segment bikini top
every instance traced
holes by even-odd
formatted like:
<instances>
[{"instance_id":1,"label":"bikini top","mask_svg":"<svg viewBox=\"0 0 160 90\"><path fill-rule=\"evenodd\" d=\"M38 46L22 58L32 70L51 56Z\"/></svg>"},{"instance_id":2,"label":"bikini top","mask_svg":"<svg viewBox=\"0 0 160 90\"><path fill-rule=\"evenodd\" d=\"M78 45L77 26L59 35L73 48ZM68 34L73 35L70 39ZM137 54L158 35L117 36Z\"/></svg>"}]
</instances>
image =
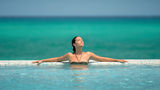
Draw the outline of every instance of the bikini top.
<instances>
[{"instance_id":1,"label":"bikini top","mask_svg":"<svg viewBox=\"0 0 160 90\"><path fill-rule=\"evenodd\" d=\"M88 62L70 62L70 64L88 64Z\"/></svg>"}]
</instances>

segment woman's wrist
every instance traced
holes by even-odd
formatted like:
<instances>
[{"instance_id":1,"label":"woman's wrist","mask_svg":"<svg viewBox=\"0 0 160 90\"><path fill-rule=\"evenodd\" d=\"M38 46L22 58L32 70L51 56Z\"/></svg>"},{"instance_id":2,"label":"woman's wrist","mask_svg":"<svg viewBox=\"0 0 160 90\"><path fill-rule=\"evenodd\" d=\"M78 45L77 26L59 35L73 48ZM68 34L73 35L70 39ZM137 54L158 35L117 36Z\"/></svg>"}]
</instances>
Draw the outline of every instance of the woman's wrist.
<instances>
[{"instance_id":1,"label":"woman's wrist","mask_svg":"<svg viewBox=\"0 0 160 90\"><path fill-rule=\"evenodd\" d=\"M129 62L125 60L124 60L120 60L120 62Z\"/></svg>"},{"instance_id":2,"label":"woman's wrist","mask_svg":"<svg viewBox=\"0 0 160 90\"><path fill-rule=\"evenodd\" d=\"M41 63L45 61L41 60L40 60Z\"/></svg>"},{"instance_id":3,"label":"woman's wrist","mask_svg":"<svg viewBox=\"0 0 160 90\"><path fill-rule=\"evenodd\" d=\"M123 62L125 60L117 60L116 58L116 62Z\"/></svg>"},{"instance_id":4,"label":"woman's wrist","mask_svg":"<svg viewBox=\"0 0 160 90\"><path fill-rule=\"evenodd\" d=\"M117 62L121 62L123 60L116 60Z\"/></svg>"}]
</instances>

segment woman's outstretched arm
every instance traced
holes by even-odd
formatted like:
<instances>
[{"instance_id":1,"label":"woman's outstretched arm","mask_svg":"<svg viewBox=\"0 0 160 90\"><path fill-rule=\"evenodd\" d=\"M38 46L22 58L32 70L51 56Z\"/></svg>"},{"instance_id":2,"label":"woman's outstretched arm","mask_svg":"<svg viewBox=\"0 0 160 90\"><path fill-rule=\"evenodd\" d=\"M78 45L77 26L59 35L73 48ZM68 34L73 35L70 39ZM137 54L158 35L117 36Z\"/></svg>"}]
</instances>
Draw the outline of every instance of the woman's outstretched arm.
<instances>
[{"instance_id":1,"label":"woman's outstretched arm","mask_svg":"<svg viewBox=\"0 0 160 90\"><path fill-rule=\"evenodd\" d=\"M35 61L31 62L33 63L37 63L38 65L43 62L59 62L67 60L68 57L70 53L68 53L63 56L52 58L46 59Z\"/></svg>"},{"instance_id":2,"label":"woman's outstretched arm","mask_svg":"<svg viewBox=\"0 0 160 90\"><path fill-rule=\"evenodd\" d=\"M102 57L95 54L91 52L87 52L90 54L90 58L97 61L104 62L129 62L125 60L120 60L106 57Z\"/></svg>"}]
</instances>

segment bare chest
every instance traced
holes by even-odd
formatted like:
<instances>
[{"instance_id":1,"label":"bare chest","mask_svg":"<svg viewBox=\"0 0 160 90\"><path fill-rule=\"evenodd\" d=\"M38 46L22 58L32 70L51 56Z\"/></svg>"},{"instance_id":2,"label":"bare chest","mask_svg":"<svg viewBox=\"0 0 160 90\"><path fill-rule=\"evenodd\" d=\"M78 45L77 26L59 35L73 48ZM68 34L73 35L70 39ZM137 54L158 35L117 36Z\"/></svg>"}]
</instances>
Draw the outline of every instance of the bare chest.
<instances>
[{"instance_id":1,"label":"bare chest","mask_svg":"<svg viewBox=\"0 0 160 90\"><path fill-rule=\"evenodd\" d=\"M84 53L80 55L77 55L73 54L69 56L69 62L89 62L89 60L90 56L88 54Z\"/></svg>"}]
</instances>

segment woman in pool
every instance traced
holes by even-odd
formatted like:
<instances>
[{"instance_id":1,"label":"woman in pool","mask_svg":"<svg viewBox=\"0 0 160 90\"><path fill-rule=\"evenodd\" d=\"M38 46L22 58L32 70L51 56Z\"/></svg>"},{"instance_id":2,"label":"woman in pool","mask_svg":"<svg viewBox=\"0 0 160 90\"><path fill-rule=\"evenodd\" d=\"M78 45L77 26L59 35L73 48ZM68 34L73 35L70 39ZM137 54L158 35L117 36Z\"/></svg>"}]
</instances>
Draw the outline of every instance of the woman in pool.
<instances>
[{"instance_id":1,"label":"woman in pool","mask_svg":"<svg viewBox=\"0 0 160 90\"><path fill-rule=\"evenodd\" d=\"M69 61L71 64L73 63L77 64L75 63L87 63L89 62L89 58L90 59L102 62L123 62L121 63L125 62L129 62L125 60L120 60L111 58L98 56L95 54L91 52L82 52L82 49L84 45L84 43L81 37L79 36L77 36L72 39L73 53L70 52L66 54L63 56L52 58L41 60L35 61L31 63L35 63L39 64L43 62L59 62L69 60Z\"/></svg>"}]
</instances>

